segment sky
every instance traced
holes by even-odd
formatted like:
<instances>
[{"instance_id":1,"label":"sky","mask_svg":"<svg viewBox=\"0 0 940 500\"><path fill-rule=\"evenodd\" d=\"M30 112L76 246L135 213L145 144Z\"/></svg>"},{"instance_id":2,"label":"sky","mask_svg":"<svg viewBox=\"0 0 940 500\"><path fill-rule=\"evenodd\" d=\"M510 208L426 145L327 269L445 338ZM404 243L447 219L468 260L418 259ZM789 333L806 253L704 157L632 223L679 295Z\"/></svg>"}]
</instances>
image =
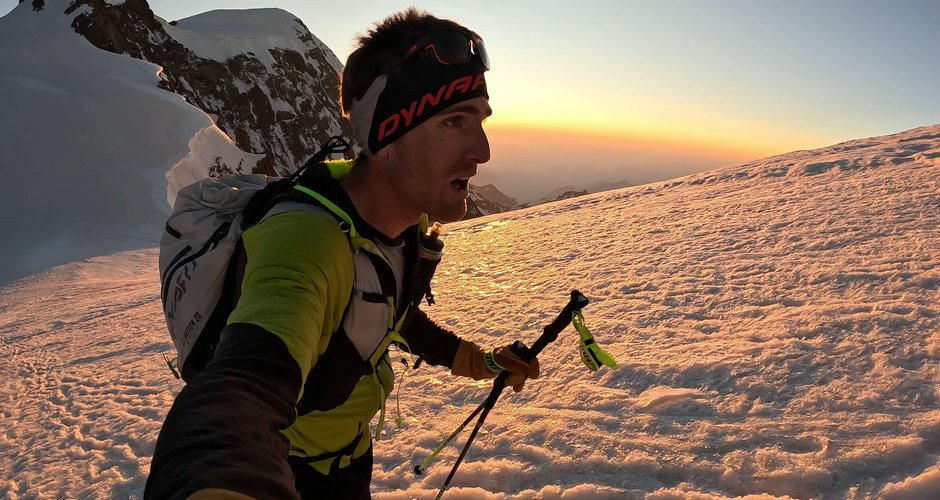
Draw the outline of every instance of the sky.
<instances>
[{"instance_id":1,"label":"sky","mask_svg":"<svg viewBox=\"0 0 940 500\"><path fill-rule=\"evenodd\" d=\"M550 157L566 159L569 167L586 148L593 148L599 159L589 161L592 169L607 172L608 180L634 179L636 183L650 181L648 155L660 158L659 179L687 170L704 170L779 153L823 146L857 138L887 134L940 121L940 3L928 0L896 2L839 0L824 2L805 0L782 2L723 1L615 2L597 0L521 2L479 0L474 2L425 1L420 6L439 16L455 19L483 35L493 64L487 80L494 112L489 124L494 153L489 178L510 180L514 169L527 172ZM408 6L408 2L384 0L351 3L292 0L154 0L149 3L156 14L170 21L213 9L279 7L294 13L344 61L353 46L353 37L384 16ZM560 167L548 170L566 180L580 177ZM13 7L14 0L0 0L0 15ZM650 154L636 156L637 148Z\"/></svg>"},{"instance_id":2,"label":"sky","mask_svg":"<svg viewBox=\"0 0 940 500\"><path fill-rule=\"evenodd\" d=\"M935 499L940 488L940 227L940 125L905 133L695 174L690 178L612 191L451 224L444 233L445 253L434 279L436 305L424 308L431 317L476 343L493 348L520 339L532 343L577 288L591 300L582 314L599 345L617 360L619 368L590 371L578 359L578 334L569 326L540 355L541 375L518 394L506 391L492 410L455 476L444 500L781 500L785 498L909 500ZM159 429L182 382L172 377L162 356L175 356L161 308L156 248L82 259L0 288L0 465L0 498L141 498ZM427 363L398 377L396 396L388 401L384 437L375 443L374 500L432 500L471 431L466 428L419 477L411 473L489 393L490 382L457 378ZM105 176L94 193L112 197L127 181ZM401 374L403 353L393 351L396 374Z\"/></svg>"}]
</instances>

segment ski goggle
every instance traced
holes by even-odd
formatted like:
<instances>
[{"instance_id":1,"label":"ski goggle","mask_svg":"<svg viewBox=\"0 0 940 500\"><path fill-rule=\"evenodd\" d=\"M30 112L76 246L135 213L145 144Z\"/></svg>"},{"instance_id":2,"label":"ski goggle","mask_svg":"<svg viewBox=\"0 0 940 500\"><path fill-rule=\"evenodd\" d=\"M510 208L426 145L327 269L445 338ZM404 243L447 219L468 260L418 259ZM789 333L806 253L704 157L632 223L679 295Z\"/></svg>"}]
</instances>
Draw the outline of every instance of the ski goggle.
<instances>
[{"instance_id":1,"label":"ski goggle","mask_svg":"<svg viewBox=\"0 0 940 500\"><path fill-rule=\"evenodd\" d=\"M453 65L465 64L469 62L476 56L486 71L490 69L490 64L487 52L481 38L457 29L447 29L432 32L420 38L408 47L402 57L387 66L389 69L403 63L416 55L420 56L423 61L428 64Z\"/></svg>"}]
</instances>

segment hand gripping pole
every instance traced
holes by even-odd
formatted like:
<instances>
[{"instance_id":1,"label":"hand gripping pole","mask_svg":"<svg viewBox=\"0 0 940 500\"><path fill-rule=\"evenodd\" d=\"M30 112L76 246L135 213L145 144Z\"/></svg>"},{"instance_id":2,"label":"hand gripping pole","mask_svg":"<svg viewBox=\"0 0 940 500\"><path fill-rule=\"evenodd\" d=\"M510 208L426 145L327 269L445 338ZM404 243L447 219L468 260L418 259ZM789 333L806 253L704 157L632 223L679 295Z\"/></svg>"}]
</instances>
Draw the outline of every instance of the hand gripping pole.
<instances>
[{"instance_id":1,"label":"hand gripping pole","mask_svg":"<svg viewBox=\"0 0 940 500\"><path fill-rule=\"evenodd\" d=\"M484 401L422 464L414 468L415 474L421 474L437 454L461 432L478 413L479 417L468 439L439 492L436 499L440 499L444 494L487 416L497 401L506 385L506 381L509 372L503 372L498 375L488 396ZM543 328L543 332L531 347L527 349L518 342L514 347L515 353L527 363L533 359L550 343L556 340L560 332L564 330L572 320L572 312L580 310L589 303L588 299L577 290L571 290L570 299L568 303L551 323Z\"/></svg>"}]
</instances>

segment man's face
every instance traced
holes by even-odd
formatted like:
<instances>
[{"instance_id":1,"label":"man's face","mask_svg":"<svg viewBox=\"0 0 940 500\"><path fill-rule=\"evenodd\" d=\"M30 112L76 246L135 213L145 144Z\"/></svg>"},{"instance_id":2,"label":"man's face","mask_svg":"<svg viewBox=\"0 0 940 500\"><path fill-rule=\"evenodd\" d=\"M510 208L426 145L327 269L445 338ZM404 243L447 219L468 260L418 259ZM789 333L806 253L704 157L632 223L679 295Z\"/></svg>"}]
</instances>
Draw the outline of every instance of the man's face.
<instances>
[{"instance_id":1,"label":"man's face","mask_svg":"<svg viewBox=\"0 0 940 500\"><path fill-rule=\"evenodd\" d=\"M477 172L477 165L488 161L490 157L489 143L483 128L483 122L492 112L486 97L477 97L456 104L430 118L388 146L388 167L386 171L387 180L406 206L446 222L457 221L465 215L469 181Z\"/></svg>"}]
</instances>

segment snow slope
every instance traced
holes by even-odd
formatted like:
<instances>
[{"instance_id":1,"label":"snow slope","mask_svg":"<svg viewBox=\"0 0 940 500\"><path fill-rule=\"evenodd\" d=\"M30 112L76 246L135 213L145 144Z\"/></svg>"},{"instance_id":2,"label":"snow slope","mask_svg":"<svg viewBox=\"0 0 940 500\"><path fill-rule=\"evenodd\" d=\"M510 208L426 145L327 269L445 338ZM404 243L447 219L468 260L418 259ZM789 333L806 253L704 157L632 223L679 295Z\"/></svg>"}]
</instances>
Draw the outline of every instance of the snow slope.
<instances>
[{"instance_id":1,"label":"snow slope","mask_svg":"<svg viewBox=\"0 0 940 500\"><path fill-rule=\"evenodd\" d=\"M187 104L180 96L157 88L159 66L99 50L73 31L69 22L83 10L64 16L61 0L37 13L25 2L0 19L0 171L5 181L1 220L6 234L0 252L0 284L70 261L135 248L153 247L158 243L169 209L165 173L190 154L212 157L219 156L255 163L260 156L240 152L205 113ZM204 177L209 165L186 164L176 171L201 170ZM192 141L202 131L202 140Z\"/></svg>"},{"instance_id":2,"label":"snow slope","mask_svg":"<svg viewBox=\"0 0 940 500\"><path fill-rule=\"evenodd\" d=\"M577 287L593 300L584 313L599 342L620 361L620 370L591 373L577 359L575 333L570 328L542 354L543 375L520 394L505 395L494 409L445 499L715 499L720 498L927 499L940 492L940 214L940 125L761 160L668 182L603 193L450 225L445 258L435 280L438 304L427 309L433 317L478 342L495 346L520 338L532 341ZM165 368L161 355L172 350L159 308L155 250L143 250L67 264L0 288L0 458L0 498L140 496L161 421L181 384ZM376 500L433 499L463 441L447 449L421 478L410 472L486 396L488 384L455 379L441 370L425 367L407 374L399 390L404 429L392 425L377 446L373 490Z\"/></svg>"}]
</instances>

